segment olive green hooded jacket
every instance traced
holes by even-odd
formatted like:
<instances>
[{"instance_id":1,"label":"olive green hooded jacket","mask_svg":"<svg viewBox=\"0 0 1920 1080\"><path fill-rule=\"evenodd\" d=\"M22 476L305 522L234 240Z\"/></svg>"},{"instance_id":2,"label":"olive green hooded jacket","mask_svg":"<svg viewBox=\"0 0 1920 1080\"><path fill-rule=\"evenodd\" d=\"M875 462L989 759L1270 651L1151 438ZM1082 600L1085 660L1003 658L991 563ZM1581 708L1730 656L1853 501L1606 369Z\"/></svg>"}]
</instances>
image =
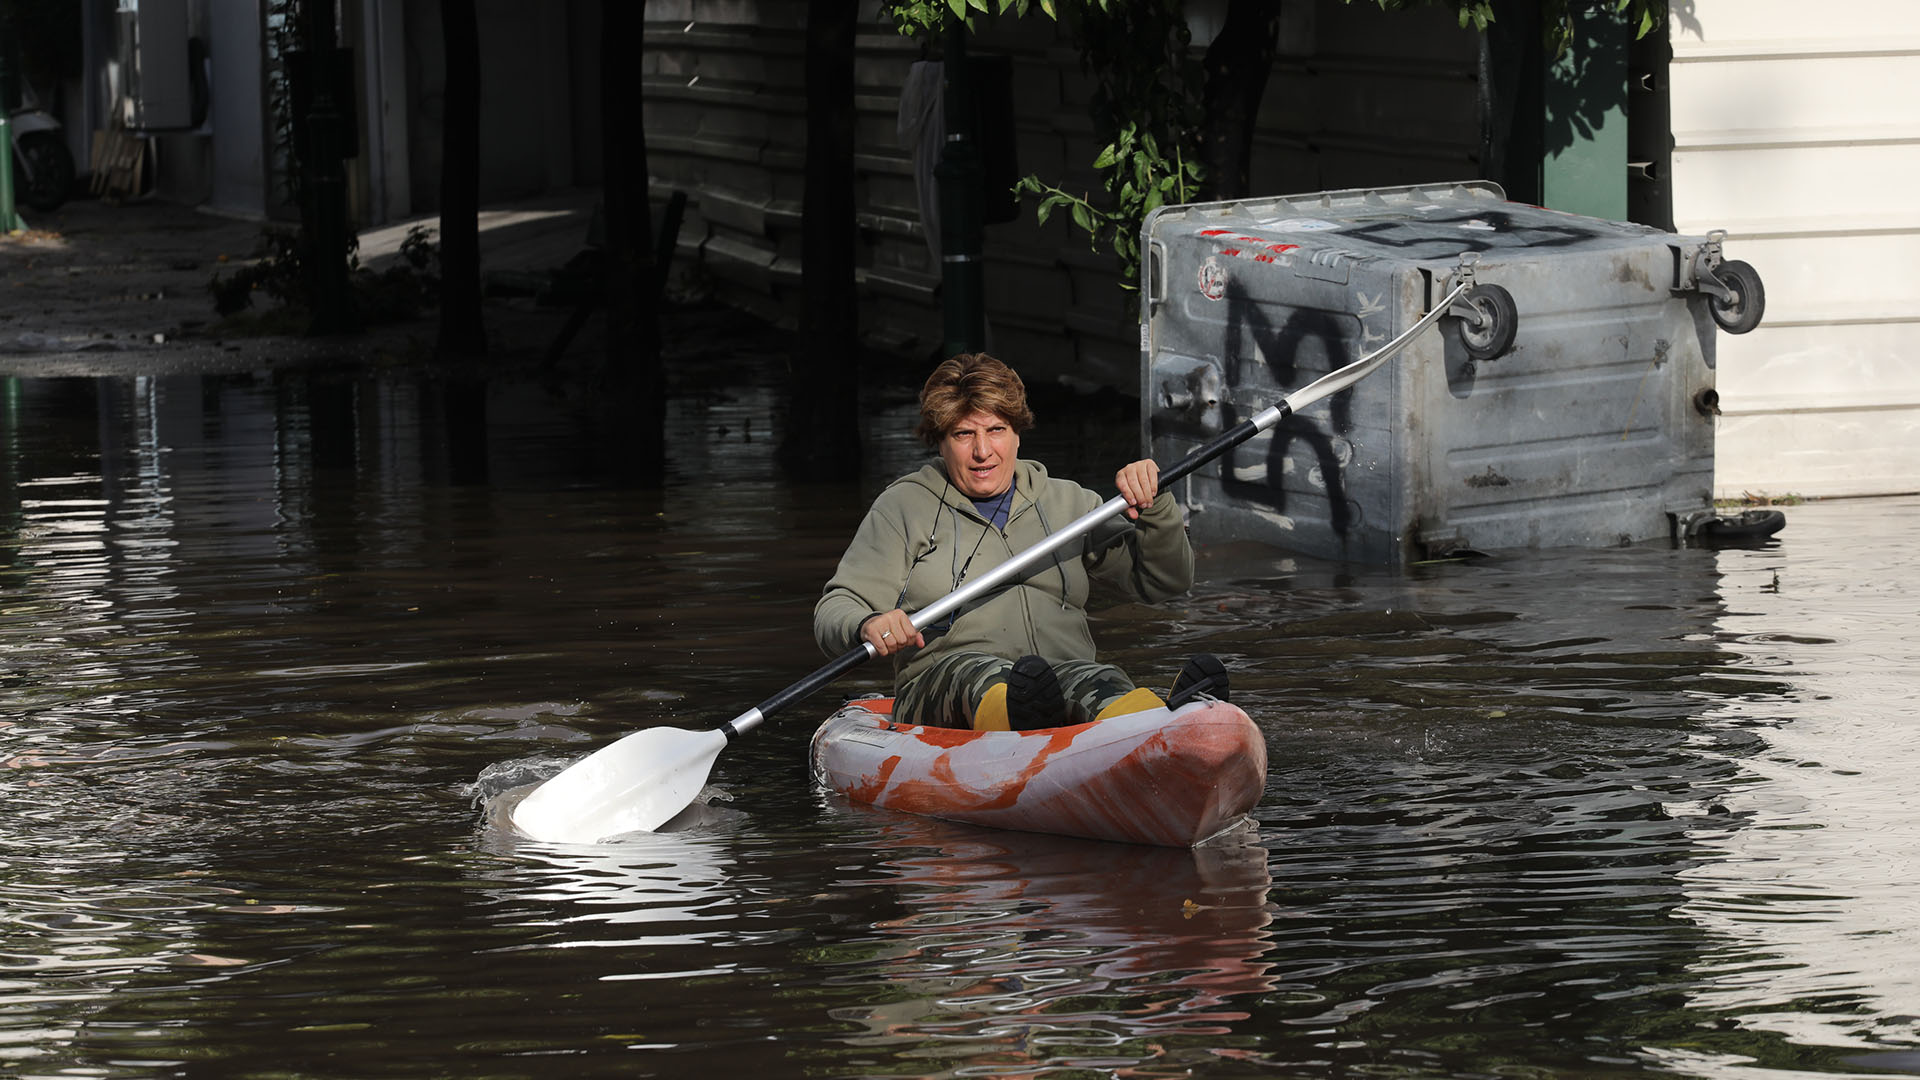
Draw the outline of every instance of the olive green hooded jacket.
<instances>
[{"instance_id":1,"label":"olive green hooded jacket","mask_svg":"<svg viewBox=\"0 0 1920 1080\"><path fill-rule=\"evenodd\" d=\"M816 606L813 626L823 652L835 657L856 646L864 619L899 606L911 614L1015 556L1108 500L1075 482L1050 478L1042 464L1021 458L1017 464L1012 504L1005 532L992 527L962 493L949 484L941 463L934 462L894 482L874 501ZM1015 658L1032 653L1053 661L1097 658L1086 616L1090 579L1114 586L1134 600L1152 603L1185 592L1193 581L1193 557L1178 507L1164 490L1136 523L1119 514L1080 541L1061 548L1016 583L1008 584L924 630L926 647L901 651L893 657L896 688L920 674L940 655L959 649Z\"/></svg>"}]
</instances>

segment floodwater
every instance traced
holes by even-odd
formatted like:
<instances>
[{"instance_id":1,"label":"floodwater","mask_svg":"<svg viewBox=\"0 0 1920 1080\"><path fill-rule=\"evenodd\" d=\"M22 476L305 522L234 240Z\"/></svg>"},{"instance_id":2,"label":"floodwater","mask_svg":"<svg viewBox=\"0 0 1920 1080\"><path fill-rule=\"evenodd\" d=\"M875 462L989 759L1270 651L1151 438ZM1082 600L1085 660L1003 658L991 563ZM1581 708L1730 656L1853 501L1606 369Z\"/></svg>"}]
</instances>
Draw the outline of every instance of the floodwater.
<instances>
[{"instance_id":1,"label":"floodwater","mask_svg":"<svg viewBox=\"0 0 1920 1080\"><path fill-rule=\"evenodd\" d=\"M619 428L583 399L525 384L474 388L402 376L262 376L0 381L0 1071L24 1077L812 1076L817 1077L1797 1077L1920 1071L1919 498L1795 505L1778 542L1758 549L1527 552L1392 571L1346 569L1259 549L1206 550L1190 597L1099 617L1110 655L1153 684L1200 648L1222 654L1271 748L1270 786L1247 831L1216 847L1177 852L985 831L850 807L814 788L804 763L808 736L835 696L879 687L861 670L727 749L700 827L591 848L532 844L490 823L488 800L644 724L715 725L823 664L806 630L813 598L878 482L915 463L900 400L873 403L872 477L797 488L772 467L778 398L757 383L682 377L672 413L673 467L661 491L619 484ZM1109 476L1133 434L1124 407L1095 401L1044 413L1025 450L1068 474Z\"/></svg>"}]
</instances>

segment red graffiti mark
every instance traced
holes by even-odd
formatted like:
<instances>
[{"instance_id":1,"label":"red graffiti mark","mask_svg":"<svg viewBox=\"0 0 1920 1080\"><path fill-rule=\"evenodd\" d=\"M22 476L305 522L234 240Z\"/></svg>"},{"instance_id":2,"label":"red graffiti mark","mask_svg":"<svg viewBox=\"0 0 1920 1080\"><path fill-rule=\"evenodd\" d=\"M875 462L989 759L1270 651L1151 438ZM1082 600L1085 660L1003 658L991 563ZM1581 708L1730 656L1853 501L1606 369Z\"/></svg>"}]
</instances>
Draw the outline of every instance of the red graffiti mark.
<instances>
[{"instance_id":1,"label":"red graffiti mark","mask_svg":"<svg viewBox=\"0 0 1920 1080\"><path fill-rule=\"evenodd\" d=\"M1258 237L1239 236L1234 239L1252 247L1238 247L1224 248L1218 253L1223 257L1235 258L1273 264L1281 261L1276 257L1298 250L1298 245L1279 243L1269 243Z\"/></svg>"},{"instance_id":2,"label":"red graffiti mark","mask_svg":"<svg viewBox=\"0 0 1920 1080\"><path fill-rule=\"evenodd\" d=\"M1241 244L1262 247L1277 254L1284 254L1300 249L1297 244L1270 241L1265 238L1234 233L1226 229L1210 229L1201 231L1199 235L1210 237L1229 237ZM1222 254L1230 256L1240 255L1240 248L1222 250Z\"/></svg>"}]
</instances>

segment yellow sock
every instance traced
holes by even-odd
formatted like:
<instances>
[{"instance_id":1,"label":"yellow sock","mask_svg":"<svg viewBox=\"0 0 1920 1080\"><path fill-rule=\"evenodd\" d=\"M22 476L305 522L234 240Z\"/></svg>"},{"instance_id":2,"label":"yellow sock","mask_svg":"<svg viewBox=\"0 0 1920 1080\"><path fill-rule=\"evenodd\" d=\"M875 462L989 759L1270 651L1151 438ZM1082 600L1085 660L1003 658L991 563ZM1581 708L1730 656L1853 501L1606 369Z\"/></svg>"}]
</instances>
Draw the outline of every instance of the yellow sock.
<instances>
[{"instance_id":1,"label":"yellow sock","mask_svg":"<svg viewBox=\"0 0 1920 1080\"><path fill-rule=\"evenodd\" d=\"M1008 731L1010 727L1006 702L1008 685L1004 682L998 682L990 687L976 707L972 720L972 729L982 731Z\"/></svg>"},{"instance_id":2,"label":"yellow sock","mask_svg":"<svg viewBox=\"0 0 1920 1080\"><path fill-rule=\"evenodd\" d=\"M1148 688L1139 687L1114 700L1099 712L1094 720L1102 720L1165 707L1164 701Z\"/></svg>"}]
</instances>

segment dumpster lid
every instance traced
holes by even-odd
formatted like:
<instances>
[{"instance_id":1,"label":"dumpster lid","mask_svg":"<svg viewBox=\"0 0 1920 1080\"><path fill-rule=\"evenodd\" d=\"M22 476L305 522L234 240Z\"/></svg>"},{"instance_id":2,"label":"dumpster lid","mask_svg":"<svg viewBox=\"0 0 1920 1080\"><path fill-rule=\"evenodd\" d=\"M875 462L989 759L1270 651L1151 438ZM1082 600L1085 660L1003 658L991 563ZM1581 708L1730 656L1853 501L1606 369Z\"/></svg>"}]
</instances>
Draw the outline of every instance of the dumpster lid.
<instances>
[{"instance_id":1,"label":"dumpster lid","mask_svg":"<svg viewBox=\"0 0 1920 1080\"><path fill-rule=\"evenodd\" d=\"M1290 244L1306 250L1338 250L1354 257L1379 257L1407 261L1453 261L1463 252L1642 246L1648 237L1669 235L1650 226L1592 218L1506 200L1503 190L1491 181L1345 190L1163 207L1148 218L1148 236L1163 236L1172 231Z\"/></svg>"}]
</instances>

